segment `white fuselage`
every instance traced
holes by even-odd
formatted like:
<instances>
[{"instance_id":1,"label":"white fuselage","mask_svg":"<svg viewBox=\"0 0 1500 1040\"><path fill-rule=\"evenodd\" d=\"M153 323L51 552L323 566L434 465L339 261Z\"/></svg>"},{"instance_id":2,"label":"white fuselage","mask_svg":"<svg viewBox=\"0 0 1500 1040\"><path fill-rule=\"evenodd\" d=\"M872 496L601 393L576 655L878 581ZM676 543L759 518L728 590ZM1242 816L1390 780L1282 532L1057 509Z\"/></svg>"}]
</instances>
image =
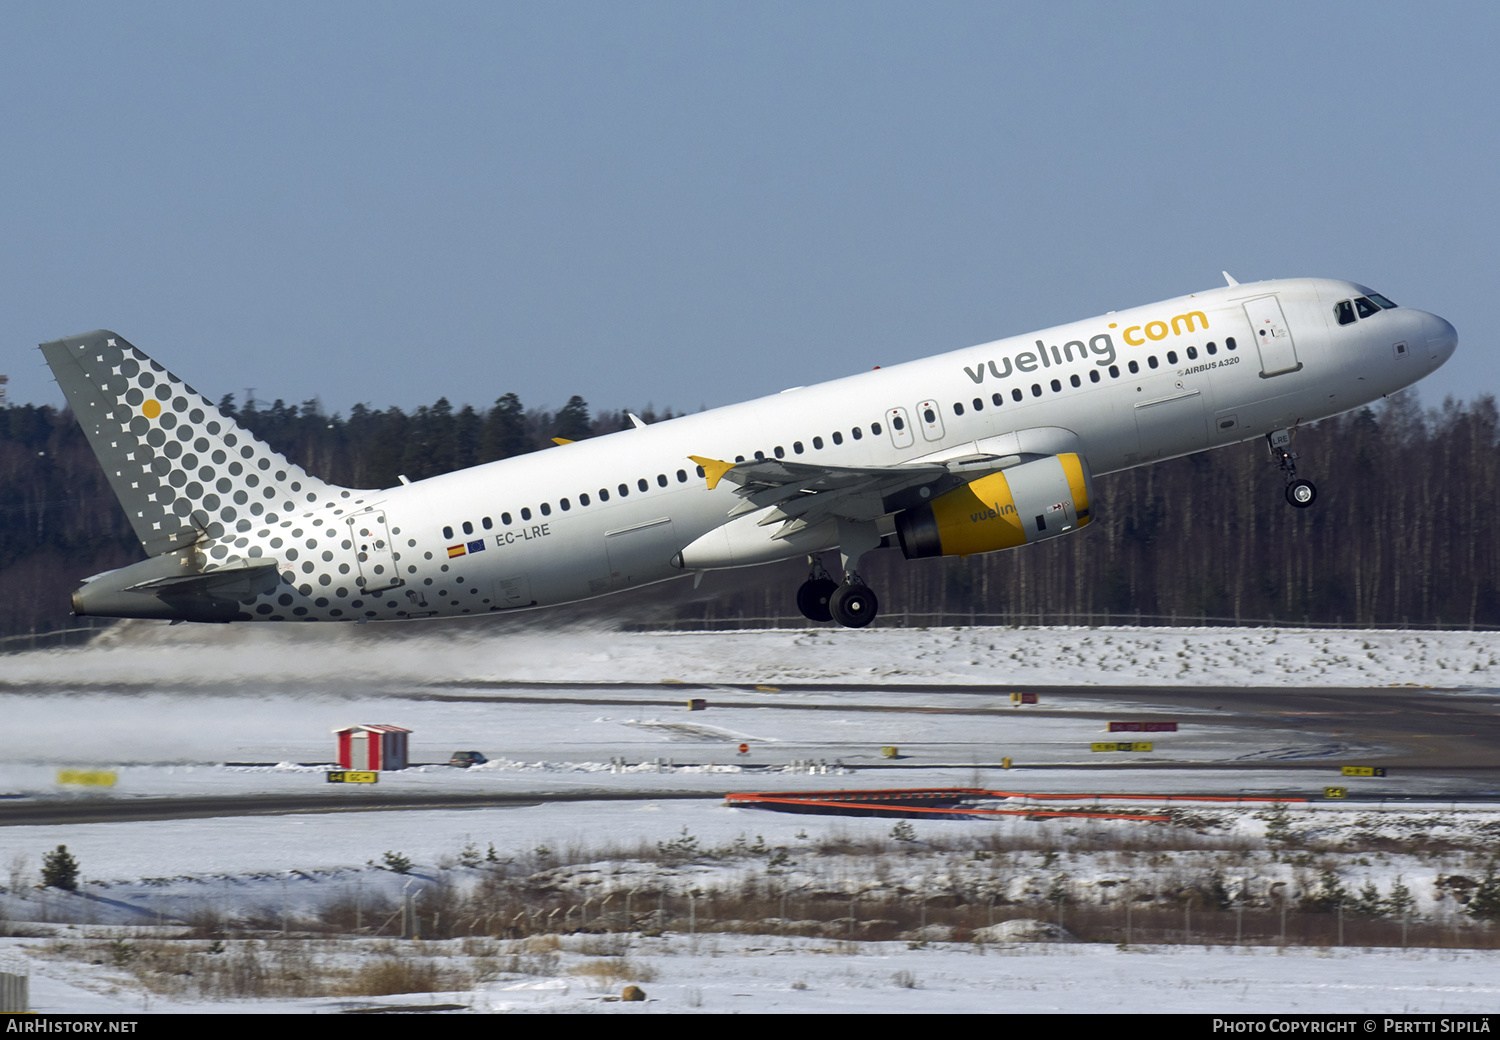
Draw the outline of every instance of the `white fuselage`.
<instances>
[{"instance_id":1,"label":"white fuselage","mask_svg":"<svg viewBox=\"0 0 1500 1040\"><path fill-rule=\"evenodd\" d=\"M689 456L732 460L765 457L833 466L888 466L961 454L976 442L1034 428L1070 432L1093 474L1101 474L1265 435L1344 412L1406 387L1445 362L1456 342L1451 325L1433 315L1403 307L1382 311L1346 326L1335 323L1334 304L1370 292L1356 283L1298 279L1229 286L861 374L448 474L379 492L361 492L354 508L388 527L391 565L402 583L371 595L351 585L297 597L296 617L349 620L472 615L575 601L682 575L673 556L721 526L738 501L728 483L710 491ZM773 544L768 527L758 551L735 551L695 566L735 566L833 548L838 538L829 524L809 538ZM1269 298L1278 304L1282 327L1263 336L1251 326ZM292 611L278 605L273 618L292 620ZM277 556L279 546L259 545L266 556Z\"/></svg>"}]
</instances>

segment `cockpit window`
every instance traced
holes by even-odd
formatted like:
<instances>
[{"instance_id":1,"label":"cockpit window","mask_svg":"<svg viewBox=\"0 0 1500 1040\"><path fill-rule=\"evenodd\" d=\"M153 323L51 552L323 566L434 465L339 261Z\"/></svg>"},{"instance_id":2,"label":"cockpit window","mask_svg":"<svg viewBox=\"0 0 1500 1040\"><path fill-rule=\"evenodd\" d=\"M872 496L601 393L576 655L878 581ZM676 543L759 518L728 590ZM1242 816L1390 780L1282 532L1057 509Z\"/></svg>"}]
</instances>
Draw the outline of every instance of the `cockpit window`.
<instances>
[{"instance_id":1,"label":"cockpit window","mask_svg":"<svg viewBox=\"0 0 1500 1040\"><path fill-rule=\"evenodd\" d=\"M1345 300L1336 304L1334 309L1339 326L1355 323L1356 319L1351 301Z\"/></svg>"},{"instance_id":2,"label":"cockpit window","mask_svg":"<svg viewBox=\"0 0 1500 1040\"><path fill-rule=\"evenodd\" d=\"M1369 299L1365 297L1357 297L1354 302L1358 315L1361 319L1369 317L1378 312L1379 308Z\"/></svg>"},{"instance_id":3,"label":"cockpit window","mask_svg":"<svg viewBox=\"0 0 1500 1040\"><path fill-rule=\"evenodd\" d=\"M1398 306L1380 294L1372 293L1367 297L1382 309L1394 309Z\"/></svg>"}]
</instances>

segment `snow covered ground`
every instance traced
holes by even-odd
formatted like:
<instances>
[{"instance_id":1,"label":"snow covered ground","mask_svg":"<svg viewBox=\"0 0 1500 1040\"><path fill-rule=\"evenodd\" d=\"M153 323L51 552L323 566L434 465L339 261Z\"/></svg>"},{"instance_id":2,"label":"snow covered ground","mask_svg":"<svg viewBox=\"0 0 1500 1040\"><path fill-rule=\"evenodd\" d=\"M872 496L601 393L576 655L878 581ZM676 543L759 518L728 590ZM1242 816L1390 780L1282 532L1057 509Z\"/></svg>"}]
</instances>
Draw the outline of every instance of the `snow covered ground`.
<instances>
[{"instance_id":1,"label":"snow covered ground","mask_svg":"<svg viewBox=\"0 0 1500 1040\"><path fill-rule=\"evenodd\" d=\"M0 828L0 920L58 935L0 940L6 957L30 963L35 1006L57 1010L205 1010L200 999L148 993L124 974L50 953L49 942L139 941L206 906L261 919L310 915L347 896L394 899L409 879L375 867L389 850L412 858L417 876L462 878L475 848L539 874L567 862L553 890L598 899L612 886L663 884L663 870L630 855L690 836L704 849L786 849L787 862L771 874L766 852L672 863L670 885L725 889L763 882L828 891L998 891L1020 908L1065 874L1071 899L1101 901L1120 880L1155 888L1218 871L1249 900L1263 901L1275 883L1307 895L1330 864L1350 887L1410 885L1420 914L1460 915L1450 875L1473 877L1500 821L1495 807L1292 809L1307 860L1274 859L1253 809L1203 824L1203 848L1168 850L1157 864L1074 848L1096 826L1008 821L916 821L912 875L873 879L859 860L807 850L890 840L892 821L790 816L724 806L723 791L888 786L973 786L1042 792L1101 790L1101 774L1079 769L1102 723L1068 715L1110 709L1108 696L1046 700L1047 716L1010 709L1003 685L1427 686L1490 690L1500 672L1500 634L1148 629L976 629L635 634L586 629L178 628L125 625L92 647L0 656L0 797L23 799L328 792L319 769L295 765L332 758L331 728L359 721L410 725L415 761L440 762L455 748L481 748L496 761L466 772L433 765L382 776L380 791L530 794L603 792L621 799L483 809L286 815ZM619 1012L929 1010L1474 1011L1497 1006L1493 952L1155 946L1122 950L1098 944L843 942L827 937L668 934L632 939L626 960L650 965L646 1004L604 1003L604 977L571 970L597 959L564 943L550 972L479 971L453 1000L479 1010L607 1010ZM1258 756L1265 769L1230 773L1185 770L1150 775L1151 791L1302 789L1329 781L1280 767L1379 751L1304 727L1264 730L1255 749L1227 724L1153 736L1155 758L1208 763ZM35 889L41 854L61 843L78 856L87 883L78 897ZM653 703L663 693L600 685L667 681L750 686L682 692L711 700L707 713ZM351 998L278 998L211 1004L212 1009L336 1012ZM999 865L950 848L956 835L1021 842ZM114 789L59 788L58 768L112 769ZM1360 854L1317 852L1388 824L1395 829ZM999 693L944 700L946 683L998 684ZM524 703L496 682L557 683ZM1439 800L1463 785L1434 782L1411 790ZM1219 840L1243 860L1227 870L1213 857ZM123 929L127 940L86 939L101 929ZM883 761L880 746L899 745L904 760ZM1008 772L987 767L1004 755L1022 766ZM1128 842L1141 825L1110 824ZM1415 848L1437 835L1449 851ZM448 999L429 992L392 1002ZM883 692L839 687L901 685ZM804 681L819 690L775 690Z\"/></svg>"},{"instance_id":2,"label":"snow covered ground","mask_svg":"<svg viewBox=\"0 0 1500 1040\"><path fill-rule=\"evenodd\" d=\"M1263 1014L1492 1013L1500 1001L1500 954L1495 951L1148 946L1123 948L1094 944L929 944L914 950L905 942L867 943L739 935L635 937L622 970L643 969L650 979L572 973L602 959L578 954L576 939L564 939L551 976L512 974L460 990L379 997L311 997L224 1001L176 1000L144 992L122 971L30 955L32 1002L35 1010L118 1014L207 1012L329 1014L370 1007L455 1003L476 1012L662 1014L721 1013L927 1014L958 1013L1259 1013ZM633 980L647 993L645 1003L608 1002ZM497 960L537 961L540 956L509 953L525 943L499 943ZM36 941L0 940L0 952L40 946ZM442 956L445 944L431 943L421 953ZM408 943L399 950L406 957L421 955ZM331 953L328 959L350 964L350 955Z\"/></svg>"},{"instance_id":3,"label":"snow covered ground","mask_svg":"<svg viewBox=\"0 0 1500 1040\"><path fill-rule=\"evenodd\" d=\"M86 649L31 652L4 657L5 684L43 683L193 685L207 678L274 685L319 682L336 686L464 681L659 682L667 678L698 683L819 683L944 682L1073 685L1378 686L1396 684L1460 687L1500 685L1500 633L1198 628L1068 628L818 629L693 633L620 633L601 627L488 627L482 619L467 626L173 626L152 622L123 623Z\"/></svg>"}]
</instances>

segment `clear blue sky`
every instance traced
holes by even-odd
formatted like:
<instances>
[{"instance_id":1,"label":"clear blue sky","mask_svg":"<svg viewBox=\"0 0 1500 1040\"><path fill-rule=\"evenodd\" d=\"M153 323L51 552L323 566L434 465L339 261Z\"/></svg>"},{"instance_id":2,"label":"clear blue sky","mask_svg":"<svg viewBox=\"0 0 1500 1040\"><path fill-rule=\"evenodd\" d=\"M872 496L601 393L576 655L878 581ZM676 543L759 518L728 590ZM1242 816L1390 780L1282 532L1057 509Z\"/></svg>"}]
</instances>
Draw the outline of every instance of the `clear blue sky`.
<instances>
[{"instance_id":1,"label":"clear blue sky","mask_svg":"<svg viewBox=\"0 0 1500 1040\"><path fill-rule=\"evenodd\" d=\"M1500 390L1489 327L1496 295L1500 5L1473 3L707 3L81 3L11 1L0 13L0 370L11 377L11 401L61 402L34 344L99 326L117 330L212 398L255 386L258 398L411 408L443 396L481 406L512 390L528 405L556 408L577 392L595 408L713 406L1221 284L1223 267L1242 280L1305 275L1349 277L1456 323L1460 352L1421 389L1426 403Z\"/></svg>"}]
</instances>

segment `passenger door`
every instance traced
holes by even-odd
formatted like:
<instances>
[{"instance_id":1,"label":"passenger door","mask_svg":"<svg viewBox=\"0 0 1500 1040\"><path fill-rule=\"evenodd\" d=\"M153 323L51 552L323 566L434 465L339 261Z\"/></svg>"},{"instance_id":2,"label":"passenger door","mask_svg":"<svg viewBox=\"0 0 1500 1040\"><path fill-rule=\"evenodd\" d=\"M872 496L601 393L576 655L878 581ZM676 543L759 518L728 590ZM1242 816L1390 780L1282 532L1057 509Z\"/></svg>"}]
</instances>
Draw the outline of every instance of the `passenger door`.
<instances>
[{"instance_id":1,"label":"passenger door","mask_svg":"<svg viewBox=\"0 0 1500 1040\"><path fill-rule=\"evenodd\" d=\"M385 514L382 509L372 508L346 517L357 561L361 587L365 593L374 593L404 584L398 573Z\"/></svg>"},{"instance_id":2,"label":"passenger door","mask_svg":"<svg viewBox=\"0 0 1500 1040\"><path fill-rule=\"evenodd\" d=\"M914 443L914 436L906 410L900 407L894 407L887 410L886 417L886 422L893 445L897 448L910 448Z\"/></svg>"},{"instance_id":3,"label":"passenger door","mask_svg":"<svg viewBox=\"0 0 1500 1040\"><path fill-rule=\"evenodd\" d=\"M1267 296L1247 301L1243 305L1257 345L1261 361L1261 378L1268 378L1299 370L1302 366L1297 357L1294 342L1277 297Z\"/></svg>"},{"instance_id":4,"label":"passenger door","mask_svg":"<svg viewBox=\"0 0 1500 1040\"><path fill-rule=\"evenodd\" d=\"M926 400L916 404L916 411L919 418L922 432L925 440L930 441L939 441L944 437L944 431L942 421L941 410L936 401L932 400Z\"/></svg>"}]
</instances>

